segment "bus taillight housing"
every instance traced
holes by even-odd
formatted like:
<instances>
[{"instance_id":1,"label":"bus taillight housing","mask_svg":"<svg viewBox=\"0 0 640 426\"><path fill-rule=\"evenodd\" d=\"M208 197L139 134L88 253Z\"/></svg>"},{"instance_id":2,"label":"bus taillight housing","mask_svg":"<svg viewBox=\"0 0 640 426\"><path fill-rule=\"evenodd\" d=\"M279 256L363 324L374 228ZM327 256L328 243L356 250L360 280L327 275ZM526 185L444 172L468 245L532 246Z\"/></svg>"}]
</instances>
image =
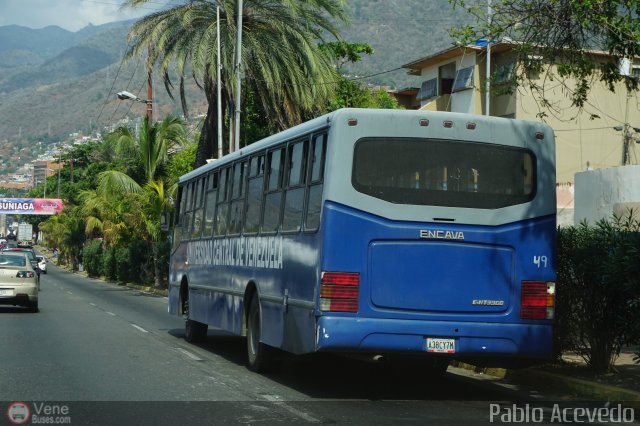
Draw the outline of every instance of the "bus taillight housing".
<instances>
[{"instance_id":1,"label":"bus taillight housing","mask_svg":"<svg viewBox=\"0 0 640 426\"><path fill-rule=\"evenodd\" d=\"M542 281L523 281L521 291L521 304L520 315L521 319L543 320L548 319L553 319L555 314L555 283Z\"/></svg>"},{"instance_id":2,"label":"bus taillight housing","mask_svg":"<svg viewBox=\"0 0 640 426\"><path fill-rule=\"evenodd\" d=\"M322 272L320 287L320 310L331 312L358 312L359 286L359 273L347 272Z\"/></svg>"}]
</instances>

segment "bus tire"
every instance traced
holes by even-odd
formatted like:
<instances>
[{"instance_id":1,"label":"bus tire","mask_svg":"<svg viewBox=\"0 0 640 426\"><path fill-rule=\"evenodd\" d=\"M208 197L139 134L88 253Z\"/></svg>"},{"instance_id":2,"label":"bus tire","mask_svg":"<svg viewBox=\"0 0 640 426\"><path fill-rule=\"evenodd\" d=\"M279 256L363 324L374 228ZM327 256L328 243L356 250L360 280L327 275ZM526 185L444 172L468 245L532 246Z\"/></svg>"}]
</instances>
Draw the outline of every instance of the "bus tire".
<instances>
[{"instance_id":1,"label":"bus tire","mask_svg":"<svg viewBox=\"0 0 640 426\"><path fill-rule=\"evenodd\" d=\"M203 323L198 322L191 319L189 313L189 303L188 292L185 298L183 310L183 316L185 320L185 340L191 343L196 343L202 341L207 336L208 325Z\"/></svg>"},{"instance_id":2,"label":"bus tire","mask_svg":"<svg viewBox=\"0 0 640 426\"><path fill-rule=\"evenodd\" d=\"M264 372L273 368L274 364L274 358L273 349L261 342L261 335L262 325L261 320L260 305L258 296L254 295L251 300L247 317L247 330L246 334L247 340L247 349L248 367L251 371L258 372Z\"/></svg>"}]
</instances>

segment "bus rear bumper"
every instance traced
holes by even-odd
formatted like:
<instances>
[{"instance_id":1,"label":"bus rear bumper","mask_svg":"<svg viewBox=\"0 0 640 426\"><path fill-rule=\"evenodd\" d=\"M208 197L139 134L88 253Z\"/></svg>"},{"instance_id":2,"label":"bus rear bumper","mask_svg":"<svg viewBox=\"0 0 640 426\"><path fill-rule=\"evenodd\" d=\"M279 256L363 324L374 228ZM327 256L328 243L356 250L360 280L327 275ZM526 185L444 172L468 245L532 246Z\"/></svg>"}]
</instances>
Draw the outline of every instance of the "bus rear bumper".
<instances>
[{"instance_id":1,"label":"bus rear bumper","mask_svg":"<svg viewBox=\"0 0 640 426\"><path fill-rule=\"evenodd\" d=\"M495 358L509 358L514 357L544 360L550 359L552 350L552 326L544 324L523 324L476 322L424 321L393 319L366 319L354 317L325 317L318 318L316 334L316 350L326 352L404 353L409 354L427 353L427 339L443 339L454 342L453 351L445 352L452 357L462 359L490 357Z\"/></svg>"}]
</instances>

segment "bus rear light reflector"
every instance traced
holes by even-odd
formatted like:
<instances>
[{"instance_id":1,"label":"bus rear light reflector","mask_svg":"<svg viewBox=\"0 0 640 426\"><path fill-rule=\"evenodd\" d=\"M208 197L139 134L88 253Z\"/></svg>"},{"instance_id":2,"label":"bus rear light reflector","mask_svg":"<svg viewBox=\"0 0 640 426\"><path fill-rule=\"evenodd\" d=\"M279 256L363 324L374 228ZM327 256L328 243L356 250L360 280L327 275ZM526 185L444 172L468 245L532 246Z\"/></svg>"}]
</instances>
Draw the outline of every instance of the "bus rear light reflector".
<instances>
[{"instance_id":1,"label":"bus rear light reflector","mask_svg":"<svg viewBox=\"0 0 640 426\"><path fill-rule=\"evenodd\" d=\"M323 272L320 285L320 310L324 311L341 312L358 312L359 284L359 273Z\"/></svg>"},{"instance_id":2,"label":"bus rear light reflector","mask_svg":"<svg viewBox=\"0 0 640 426\"><path fill-rule=\"evenodd\" d=\"M472 130L476 129L476 123L472 122L468 122L470 123L467 123L466 128L470 130Z\"/></svg>"},{"instance_id":3,"label":"bus rear light reflector","mask_svg":"<svg viewBox=\"0 0 640 426\"><path fill-rule=\"evenodd\" d=\"M544 133L542 132L536 132L535 137L535 138L539 140L543 140L544 138Z\"/></svg>"},{"instance_id":4,"label":"bus rear light reflector","mask_svg":"<svg viewBox=\"0 0 640 426\"><path fill-rule=\"evenodd\" d=\"M429 120L427 119L420 119L419 123L420 125L421 126L425 126L423 127L429 126Z\"/></svg>"},{"instance_id":5,"label":"bus rear light reflector","mask_svg":"<svg viewBox=\"0 0 640 426\"><path fill-rule=\"evenodd\" d=\"M348 118L347 124L350 126L356 126L358 124L358 120L354 118L350 118L349 120Z\"/></svg>"},{"instance_id":6,"label":"bus rear light reflector","mask_svg":"<svg viewBox=\"0 0 640 426\"><path fill-rule=\"evenodd\" d=\"M555 282L533 281L523 281L521 291L521 319L532 319L541 320L554 318L555 310Z\"/></svg>"},{"instance_id":7,"label":"bus rear light reflector","mask_svg":"<svg viewBox=\"0 0 640 426\"><path fill-rule=\"evenodd\" d=\"M453 122L451 121L444 121L443 124L444 127L447 128L453 128Z\"/></svg>"}]
</instances>

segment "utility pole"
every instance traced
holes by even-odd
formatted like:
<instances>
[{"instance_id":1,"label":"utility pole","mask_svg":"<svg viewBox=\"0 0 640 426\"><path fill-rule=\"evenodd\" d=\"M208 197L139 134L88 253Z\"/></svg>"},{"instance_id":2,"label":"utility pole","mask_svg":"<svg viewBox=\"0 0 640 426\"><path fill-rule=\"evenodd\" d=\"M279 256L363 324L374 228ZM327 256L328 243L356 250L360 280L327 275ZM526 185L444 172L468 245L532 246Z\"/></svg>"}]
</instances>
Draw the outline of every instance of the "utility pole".
<instances>
[{"instance_id":1,"label":"utility pole","mask_svg":"<svg viewBox=\"0 0 640 426\"><path fill-rule=\"evenodd\" d=\"M235 73L236 71L236 77L235 112L235 124L234 151L240 150L240 126L241 104L241 60L242 32L243 10L243 0L238 0L237 23L237 29L236 52L237 56Z\"/></svg>"},{"instance_id":2,"label":"utility pole","mask_svg":"<svg viewBox=\"0 0 640 426\"><path fill-rule=\"evenodd\" d=\"M221 73L222 69L220 53L221 55L220 27L220 6L218 5L216 9L217 15L217 84L217 124L218 132L217 136L218 140L218 159L222 157L223 153L222 140L222 109L221 102Z\"/></svg>"},{"instance_id":3,"label":"utility pole","mask_svg":"<svg viewBox=\"0 0 640 426\"><path fill-rule=\"evenodd\" d=\"M148 80L147 78L148 86L148 91L146 103L147 107L147 114L148 126L150 130L152 120L153 111L152 108L152 98L153 94L152 85L153 87L152 78L152 64L148 62ZM151 43L148 46L148 54L149 62L151 61L152 49Z\"/></svg>"},{"instance_id":4,"label":"utility pole","mask_svg":"<svg viewBox=\"0 0 640 426\"><path fill-rule=\"evenodd\" d=\"M626 103L625 108L625 117L623 131L623 146L622 161L622 165L629 165L629 152L631 137L630 132L629 117L629 103L631 96L630 91L627 89Z\"/></svg>"},{"instance_id":5,"label":"utility pole","mask_svg":"<svg viewBox=\"0 0 640 426\"><path fill-rule=\"evenodd\" d=\"M490 117L490 93L491 85L490 81L491 73L491 34L488 34L487 39L487 46L486 50L487 54L486 61L486 84L485 91L486 89L485 98L485 115ZM489 29L491 28L492 18L492 4L491 0L488 0L487 19L488 19Z\"/></svg>"}]
</instances>

